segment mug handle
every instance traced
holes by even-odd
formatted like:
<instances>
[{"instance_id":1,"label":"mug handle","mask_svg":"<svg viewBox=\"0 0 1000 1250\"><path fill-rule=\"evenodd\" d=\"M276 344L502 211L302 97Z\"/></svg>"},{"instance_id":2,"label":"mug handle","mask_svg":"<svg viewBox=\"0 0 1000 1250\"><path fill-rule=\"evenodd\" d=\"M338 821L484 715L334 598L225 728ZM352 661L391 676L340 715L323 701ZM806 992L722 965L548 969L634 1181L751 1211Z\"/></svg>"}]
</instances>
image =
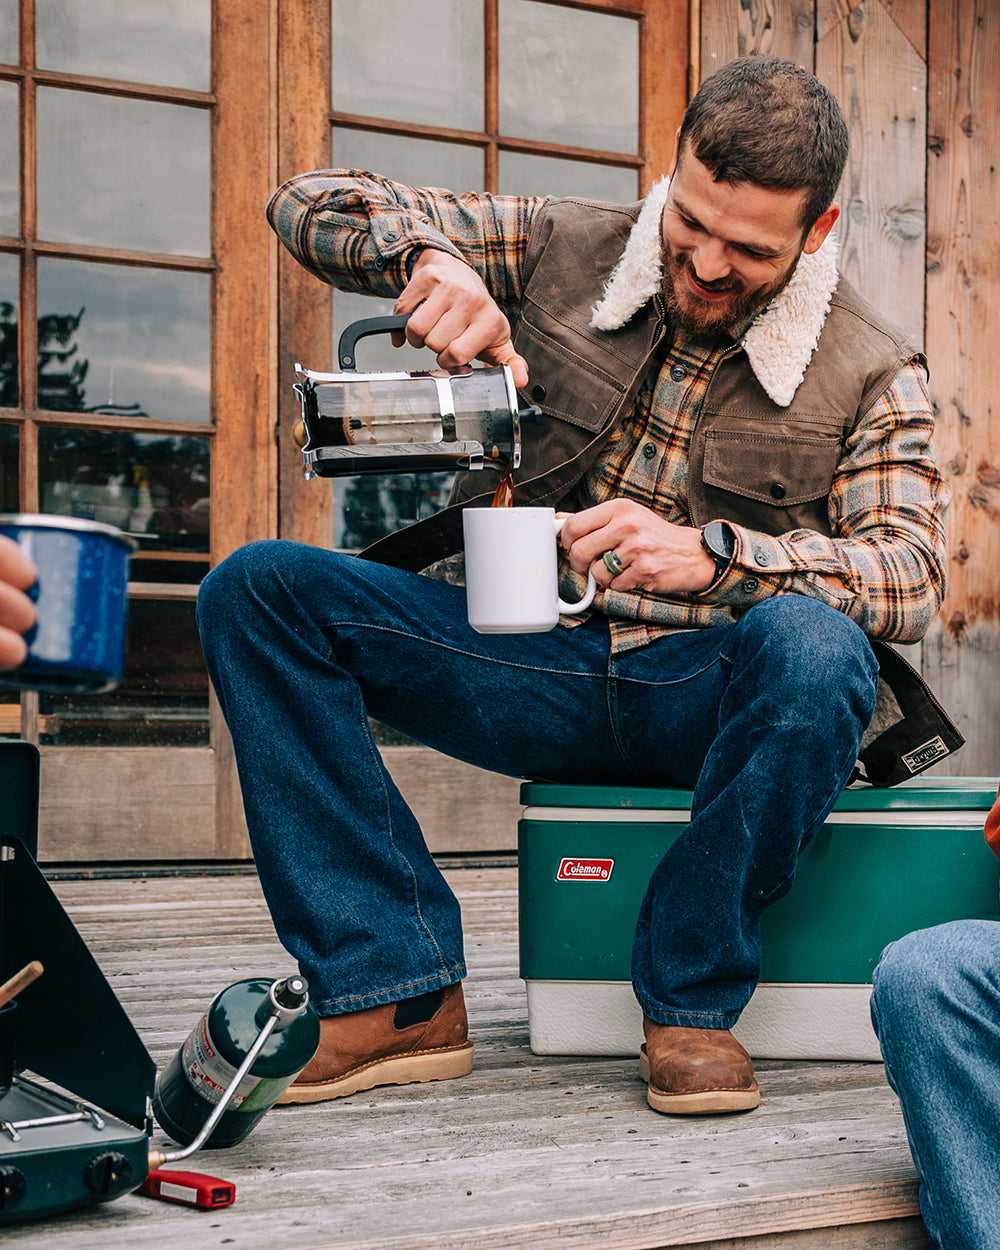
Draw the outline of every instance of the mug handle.
<instances>
[{"instance_id":1,"label":"mug handle","mask_svg":"<svg viewBox=\"0 0 1000 1250\"><path fill-rule=\"evenodd\" d=\"M582 599L573 604L566 603L560 596L558 600L559 614L573 615L581 613L591 605L595 596L597 585L592 572L588 570L587 579L587 587ZM555 534L557 537L567 518L554 518Z\"/></svg>"}]
</instances>

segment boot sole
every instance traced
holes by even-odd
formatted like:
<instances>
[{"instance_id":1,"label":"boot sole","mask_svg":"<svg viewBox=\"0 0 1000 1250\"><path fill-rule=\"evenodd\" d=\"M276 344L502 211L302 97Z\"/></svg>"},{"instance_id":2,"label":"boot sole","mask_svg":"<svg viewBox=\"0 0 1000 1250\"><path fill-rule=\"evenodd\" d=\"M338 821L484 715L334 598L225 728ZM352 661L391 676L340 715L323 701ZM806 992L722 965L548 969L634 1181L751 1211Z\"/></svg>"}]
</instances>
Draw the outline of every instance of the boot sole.
<instances>
[{"instance_id":1,"label":"boot sole","mask_svg":"<svg viewBox=\"0 0 1000 1250\"><path fill-rule=\"evenodd\" d=\"M314 1103L342 1097L381 1085L397 1085L450 1079L468 1075L473 1068L473 1047L471 1044L456 1050L422 1052L390 1057L354 1070L335 1080L305 1084L292 1084L277 1100L277 1105L293 1105Z\"/></svg>"},{"instance_id":2,"label":"boot sole","mask_svg":"<svg viewBox=\"0 0 1000 1250\"><path fill-rule=\"evenodd\" d=\"M759 1088L756 1081L748 1089L726 1089L701 1091L685 1094L671 1094L660 1090L651 1083L648 1057L643 1048L639 1057L639 1076L647 1085L647 1100L650 1107L660 1113L683 1115L709 1114L753 1110L759 1106L760 1098Z\"/></svg>"}]
</instances>

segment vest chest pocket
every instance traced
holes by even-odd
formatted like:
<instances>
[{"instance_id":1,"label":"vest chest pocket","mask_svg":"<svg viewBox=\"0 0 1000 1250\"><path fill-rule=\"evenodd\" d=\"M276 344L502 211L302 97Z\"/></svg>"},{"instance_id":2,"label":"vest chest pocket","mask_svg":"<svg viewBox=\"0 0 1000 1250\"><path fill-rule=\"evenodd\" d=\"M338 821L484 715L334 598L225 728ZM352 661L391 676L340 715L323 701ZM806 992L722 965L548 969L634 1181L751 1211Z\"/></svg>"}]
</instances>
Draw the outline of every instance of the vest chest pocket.
<instances>
[{"instance_id":1,"label":"vest chest pocket","mask_svg":"<svg viewBox=\"0 0 1000 1250\"><path fill-rule=\"evenodd\" d=\"M702 479L711 516L743 523L775 535L802 527L830 533L827 500L843 449L838 438L791 434L783 436L742 431L710 430L706 433Z\"/></svg>"}]
</instances>

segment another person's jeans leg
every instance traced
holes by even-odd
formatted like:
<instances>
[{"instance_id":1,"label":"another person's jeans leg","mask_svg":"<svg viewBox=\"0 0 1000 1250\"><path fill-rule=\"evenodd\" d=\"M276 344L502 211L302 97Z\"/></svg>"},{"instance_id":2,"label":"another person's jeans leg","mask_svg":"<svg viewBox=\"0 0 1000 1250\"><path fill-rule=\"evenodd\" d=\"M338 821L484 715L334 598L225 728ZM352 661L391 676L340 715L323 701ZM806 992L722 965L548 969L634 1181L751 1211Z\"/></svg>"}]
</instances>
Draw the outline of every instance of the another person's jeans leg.
<instances>
[{"instance_id":1,"label":"another person's jeans leg","mask_svg":"<svg viewBox=\"0 0 1000 1250\"><path fill-rule=\"evenodd\" d=\"M660 1022L728 1027L752 993L759 964L759 912L789 887L797 853L818 827L849 775L874 697L874 658L860 630L840 613L800 596L784 596L753 608L731 626L666 635L636 653L611 657L607 625L599 616L573 629L530 635L478 635L468 627L463 589L348 556L296 544L266 541L243 548L211 572L199 596L199 621L208 667L234 741L255 859L279 937L310 980L321 1015L363 1009L453 983L464 975L459 907L428 852L415 819L392 783L369 733L368 716L450 755L511 776L577 783L693 787L695 819L653 877L636 939L635 985L644 1010Z\"/></svg>"},{"instance_id":2,"label":"another person's jeans leg","mask_svg":"<svg viewBox=\"0 0 1000 1250\"><path fill-rule=\"evenodd\" d=\"M910 934L887 947L873 976L872 1019L882 1049L888 1080L899 1097L911 1151L921 1182L921 1206L929 1234L939 1250L996 1250L1000 1245L1000 1186L996 1161L1000 1131L1000 923L984 920L960 920Z\"/></svg>"}]
</instances>

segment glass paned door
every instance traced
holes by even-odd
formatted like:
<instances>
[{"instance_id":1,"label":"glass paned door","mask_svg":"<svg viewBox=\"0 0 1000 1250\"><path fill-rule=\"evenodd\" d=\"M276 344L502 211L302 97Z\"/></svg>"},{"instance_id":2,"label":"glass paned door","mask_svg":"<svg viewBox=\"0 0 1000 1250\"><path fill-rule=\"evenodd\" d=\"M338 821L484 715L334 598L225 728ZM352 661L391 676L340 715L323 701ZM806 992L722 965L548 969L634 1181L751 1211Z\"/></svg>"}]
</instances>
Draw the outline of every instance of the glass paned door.
<instances>
[{"instance_id":1,"label":"glass paned door","mask_svg":"<svg viewBox=\"0 0 1000 1250\"><path fill-rule=\"evenodd\" d=\"M244 136L273 115L269 0L50 0L0 1L0 463L4 509L51 513L114 525L136 540L130 575L126 674L118 689L99 696L58 696L0 688L0 733L34 740L43 749L40 853L43 858L164 859L246 852L239 813L218 801L233 790L226 740L213 707L194 617L198 585L212 562L251 536L274 532L273 492L256 484L275 467L265 452L241 481L217 462L219 448L266 447L269 300L255 284L267 270L268 237L262 209L274 177L267 140L247 150ZM8 38L10 7L28 36ZM250 381L232 362L249 362ZM213 524L213 503L226 521Z\"/></svg>"}]
</instances>

